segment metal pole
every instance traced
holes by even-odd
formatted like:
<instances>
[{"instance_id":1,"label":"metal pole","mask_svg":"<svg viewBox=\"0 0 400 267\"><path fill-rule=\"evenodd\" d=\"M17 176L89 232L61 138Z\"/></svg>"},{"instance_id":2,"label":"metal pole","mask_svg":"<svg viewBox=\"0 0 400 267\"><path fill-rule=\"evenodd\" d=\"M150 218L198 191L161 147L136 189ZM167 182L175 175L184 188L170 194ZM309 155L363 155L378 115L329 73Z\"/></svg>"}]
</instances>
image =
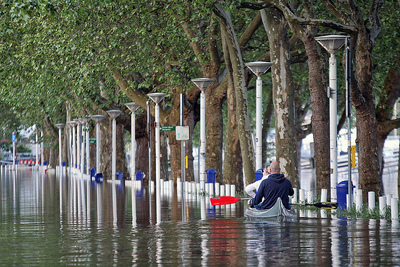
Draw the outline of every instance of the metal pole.
<instances>
[{"instance_id":1,"label":"metal pole","mask_svg":"<svg viewBox=\"0 0 400 267\"><path fill-rule=\"evenodd\" d=\"M257 77L256 86L256 170L262 168L262 109L263 111L262 104L262 80L260 76Z\"/></svg>"},{"instance_id":2,"label":"metal pole","mask_svg":"<svg viewBox=\"0 0 400 267\"><path fill-rule=\"evenodd\" d=\"M350 209L351 209L353 205L353 187L351 173L351 93L350 89L351 83L351 59L350 42L349 38L346 38L346 47L345 51L346 55L346 113L348 124L348 130L347 128L348 134L348 188L349 202L347 206L349 210Z\"/></svg>"},{"instance_id":3,"label":"metal pole","mask_svg":"<svg viewBox=\"0 0 400 267\"><path fill-rule=\"evenodd\" d=\"M39 155L38 139L38 130L36 126L35 127L35 135L36 139L35 137L36 142L35 146L36 152L36 161L35 166L37 167L39 165L38 162L39 158L38 153Z\"/></svg>"},{"instance_id":4,"label":"metal pole","mask_svg":"<svg viewBox=\"0 0 400 267\"><path fill-rule=\"evenodd\" d=\"M201 90L200 99L200 190L204 191L205 190L204 185L205 187L206 175L206 164L205 160L206 150L206 122L205 101L205 90Z\"/></svg>"},{"instance_id":5,"label":"metal pole","mask_svg":"<svg viewBox=\"0 0 400 267\"><path fill-rule=\"evenodd\" d=\"M336 183L337 185L337 70L335 54L331 52L329 60L329 94L330 126L330 158L331 174L330 178L331 192L331 201L336 202L337 200Z\"/></svg>"},{"instance_id":6,"label":"metal pole","mask_svg":"<svg viewBox=\"0 0 400 267\"><path fill-rule=\"evenodd\" d=\"M78 119L77 124L77 130L76 135L77 135L76 152L77 154L76 159L77 169L80 169L80 155L81 139L81 125Z\"/></svg>"},{"instance_id":7,"label":"metal pole","mask_svg":"<svg viewBox=\"0 0 400 267\"><path fill-rule=\"evenodd\" d=\"M80 171L81 169L81 174L84 174L85 164L85 130L83 121L81 127L82 131L81 134L82 139L81 146L81 166Z\"/></svg>"},{"instance_id":8,"label":"metal pole","mask_svg":"<svg viewBox=\"0 0 400 267\"><path fill-rule=\"evenodd\" d=\"M156 126L155 132L156 160L156 193L157 213L157 223L161 223L161 217L160 219L161 213L161 194L160 189L161 191L160 178L160 130L159 115L160 117L159 110L159 105L160 104L156 103L155 108L155 128Z\"/></svg>"},{"instance_id":9,"label":"metal pole","mask_svg":"<svg viewBox=\"0 0 400 267\"><path fill-rule=\"evenodd\" d=\"M112 180L115 181L116 169L116 121L115 116L112 121Z\"/></svg>"},{"instance_id":10,"label":"metal pole","mask_svg":"<svg viewBox=\"0 0 400 267\"><path fill-rule=\"evenodd\" d=\"M72 131L72 144L73 148L72 146L73 152L72 152L73 154L72 156L73 160L73 168L74 168L78 167L76 165L77 161L76 163L76 123L71 126L73 126Z\"/></svg>"},{"instance_id":11,"label":"metal pole","mask_svg":"<svg viewBox=\"0 0 400 267\"><path fill-rule=\"evenodd\" d=\"M85 125L86 127L86 173L90 175L90 155L89 138L89 132L88 123L87 121Z\"/></svg>"},{"instance_id":12,"label":"metal pole","mask_svg":"<svg viewBox=\"0 0 400 267\"><path fill-rule=\"evenodd\" d=\"M41 159L41 166L43 167L44 156L43 152L44 154L44 150L43 137L43 132L41 129L41 146L40 144L41 152L40 151Z\"/></svg>"},{"instance_id":13,"label":"metal pole","mask_svg":"<svg viewBox=\"0 0 400 267\"><path fill-rule=\"evenodd\" d=\"M123 111L119 110L110 110L106 112L112 117L112 179L113 183L115 181L116 171L116 129L116 117Z\"/></svg>"},{"instance_id":14,"label":"metal pole","mask_svg":"<svg viewBox=\"0 0 400 267\"><path fill-rule=\"evenodd\" d=\"M12 134L13 150L13 170L15 170L15 162L16 150L15 152L16 147L15 142L16 144L16 135L14 131Z\"/></svg>"},{"instance_id":15,"label":"metal pole","mask_svg":"<svg viewBox=\"0 0 400 267\"><path fill-rule=\"evenodd\" d=\"M135 111L132 111L131 118L131 180L136 180L136 168L135 164L136 156L136 141L135 122L136 118L135 113Z\"/></svg>"},{"instance_id":16,"label":"metal pole","mask_svg":"<svg viewBox=\"0 0 400 267\"><path fill-rule=\"evenodd\" d=\"M181 198L182 204L181 202L182 210L182 221L186 221L185 200L185 188L186 172L185 163L186 163L185 159L186 155L185 150L186 146L185 141L182 140L181 143L181 189L182 187L181 194ZM180 94L180 125L184 127L184 110L185 94L181 93L183 94Z\"/></svg>"},{"instance_id":17,"label":"metal pole","mask_svg":"<svg viewBox=\"0 0 400 267\"><path fill-rule=\"evenodd\" d=\"M150 101L148 101L146 102L147 110L147 117L148 145L148 159L149 163L148 170L149 179L148 177L149 195L149 217L150 225L152 222L152 198L151 183L152 179L151 170L151 120L150 105Z\"/></svg>"},{"instance_id":18,"label":"metal pole","mask_svg":"<svg viewBox=\"0 0 400 267\"><path fill-rule=\"evenodd\" d=\"M100 170L100 146L101 142L100 137L101 139L100 130L100 122L98 121L96 121L96 172L98 173L102 172Z\"/></svg>"}]
</instances>

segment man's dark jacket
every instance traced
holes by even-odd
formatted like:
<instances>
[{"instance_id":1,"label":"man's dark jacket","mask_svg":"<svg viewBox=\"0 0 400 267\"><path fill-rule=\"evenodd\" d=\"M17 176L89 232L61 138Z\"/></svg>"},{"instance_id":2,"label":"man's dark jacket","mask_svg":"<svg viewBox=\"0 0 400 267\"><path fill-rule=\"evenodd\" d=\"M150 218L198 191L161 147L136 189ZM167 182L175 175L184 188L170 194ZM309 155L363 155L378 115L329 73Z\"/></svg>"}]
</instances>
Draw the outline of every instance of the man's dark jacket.
<instances>
[{"instance_id":1,"label":"man's dark jacket","mask_svg":"<svg viewBox=\"0 0 400 267\"><path fill-rule=\"evenodd\" d=\"M261 205L261 209L268 209L272 207L275 203L278 197L280 197L284 206L288 209L290 209L289 202L289 196L293 196L294 192L291 182L286 178L285 178L283 174L272 174L261 183L253 202L254 206L258 204L264 199L263 203Z\"/></svg>"}]
</instances>

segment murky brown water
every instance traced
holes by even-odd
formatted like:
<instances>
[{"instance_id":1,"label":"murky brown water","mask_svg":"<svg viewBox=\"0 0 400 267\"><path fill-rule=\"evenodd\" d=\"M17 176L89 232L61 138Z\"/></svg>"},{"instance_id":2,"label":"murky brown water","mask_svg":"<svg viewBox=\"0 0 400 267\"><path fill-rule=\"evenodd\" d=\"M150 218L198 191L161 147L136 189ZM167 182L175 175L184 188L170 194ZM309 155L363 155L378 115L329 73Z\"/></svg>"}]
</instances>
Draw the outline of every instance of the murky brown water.
<instances>
[{"instance_id":1,"label":"murky brown water","mask_svg":"<svg viewBox=\"0 0 400 267\"><path fill-rule=\"evenodd\" d=\"M227 206L210 206L208 198L200 198L193 195L187 196L183 212L180 195L174 191L162 194L162 207L158 215L153 193L150 201L148 188L139 189L107 183L99 184L77 178L63 178L61 184L55 176L40 175L29 168L20 169L17 173L10 172L2 173L0 181L0 240L0 261L2 265L38 265L43 266L76 265L169 266L283 266L287 265L302 266L400 266L400 223L382 220L353 220L339 219L326 213L303 211L299 212L299 216L296 220L283 222L273 221L250 221L244 218L245 203L241 202Z\"/></svg>"}]
</instances>

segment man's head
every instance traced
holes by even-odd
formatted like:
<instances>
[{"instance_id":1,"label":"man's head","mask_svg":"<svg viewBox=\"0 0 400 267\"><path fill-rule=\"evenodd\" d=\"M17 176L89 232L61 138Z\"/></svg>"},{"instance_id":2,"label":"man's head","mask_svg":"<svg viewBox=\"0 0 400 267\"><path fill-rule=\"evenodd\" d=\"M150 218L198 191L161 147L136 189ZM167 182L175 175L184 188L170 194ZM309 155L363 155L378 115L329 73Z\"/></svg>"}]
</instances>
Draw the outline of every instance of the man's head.
<instances>
[{"instance_id":1,"label":"man's head","mask_svg":"<svg viewBox=\"0 0 400 267\"><path fill-rule=\"evenodd\" d=\"M271 172L271 174L280 173L280 170L279 163L275 161L273 161L270 166Z\"/></svg>"}]
</instances>

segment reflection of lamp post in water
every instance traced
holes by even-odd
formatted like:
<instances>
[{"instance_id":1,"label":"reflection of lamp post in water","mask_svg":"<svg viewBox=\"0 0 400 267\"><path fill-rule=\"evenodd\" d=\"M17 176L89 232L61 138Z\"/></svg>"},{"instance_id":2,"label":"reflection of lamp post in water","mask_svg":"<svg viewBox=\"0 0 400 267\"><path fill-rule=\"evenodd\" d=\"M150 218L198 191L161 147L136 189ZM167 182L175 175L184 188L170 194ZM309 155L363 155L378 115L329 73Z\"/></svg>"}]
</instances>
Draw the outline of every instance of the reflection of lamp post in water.
<instances>
[{"instance_id":1,"label":"reflection of lamp post in water","mask_svg":"<svg viewBox=\"0 0 400 267\"><path fill-rule=\"evenodd\" d=\"M54 125L59 129L59 166L60 174L60 178L62 178L62 172L63 174L62 167L62 136L61 138L62 129L64 126L64 124L63 123L59 123Z\"/></svg>"},{"instance_id":2,"label":"reflection of lamp post in water","mask_svg":"<svg viewBox=\"0 0 400 267\"><path fill-rule=\"evenodd\" d=\"M271 62L264 62L260 61L258 62L252 62L244 64L257 76L256 89L256 170L262 168L262 111L262 81L261 76L274 64Z\"/></svg>"},{"instance_id":3,"label":"reflection of lamp post in water","mask_svg":"<svg viewBox=\"0 0 400 267\"><path fill-rule=\"evenodd\" d=\"M157 218L157 223L161 223L161 196L160 187L161 189L160 182L160 130L159 115L160 117L159 110L159 104L161 101L166 95L165 93L150 93L152 94L147 94L155 103L155 133L156 165L156 202L157 212L156 210ZM150 182L151 181L151 177L150 176L149 181Z\"/></svg>"},{"instance_id":4,"label":"reflection of lamp post in water","mask_svg":"<svg viewBox=\"0 0 400 267\"><path fill-rule=\"evenodd\" d=\"M123 111L117 110L108 110L107 112L110 116L112 119L112 181L115 181L116 171L116 117Z\"/></svg>"},{"instance_id":5,"label":"reflection of lamp post in water","mask_svg":"<svg viewBox=\"0 0 400 267\"><path fill-rule=\"evenodd\" d=\"M206 179L205 152L206 154L206 124L205 101L205 91L214 81L213 79L205 78L197 78L190 80L201 90L200 99L200 190L204 190L204 186Z\"/></svg>"},{"instance_id":6,"label":"reflection of lamp post in water","mask_svg":"<svg viewBox=\"0 0 400 267\"><path fill-rule=\"evenodd\" d=\"M133 102L131 102L125 104L132 113L131 114L131 179L132 181L136 180L135 170L136 170L135 162L136 158L136 154L135 143L136 142L135 135L136 137L135 130L135 112L139 107L140 106Z\"/></svg>"},{"instance_id":7,"label":"reflection of lamp post in water","mask_svg":"<svg viewBox=\"0 0 400 267\"><path fill-rule=\"evenodd\" d=\"M334 35L328 35L315 38L317 42L326 49L330 53L329 66L329 87L327 91L329 99L330 123L330 159L331 177L330 181L331 191L330 190L331 201L337 201L336 183L337 185L337 68L335 54L343 45L347 37L348 36Z\"/></svg>"},{"instance_id":8,"label":"reflection of lamp post in water","mask_svg":"<svg viewBox=\"0 0 400 267\"><path fill-rule=\"evenodd\" d=\"M92 115L91 117L96 123L96 172L98 173L102 172L100 170L101 166L100 159L100 149L101 143L100 122L106 117L103 115Z\"/></svg>"}]
</instances>

